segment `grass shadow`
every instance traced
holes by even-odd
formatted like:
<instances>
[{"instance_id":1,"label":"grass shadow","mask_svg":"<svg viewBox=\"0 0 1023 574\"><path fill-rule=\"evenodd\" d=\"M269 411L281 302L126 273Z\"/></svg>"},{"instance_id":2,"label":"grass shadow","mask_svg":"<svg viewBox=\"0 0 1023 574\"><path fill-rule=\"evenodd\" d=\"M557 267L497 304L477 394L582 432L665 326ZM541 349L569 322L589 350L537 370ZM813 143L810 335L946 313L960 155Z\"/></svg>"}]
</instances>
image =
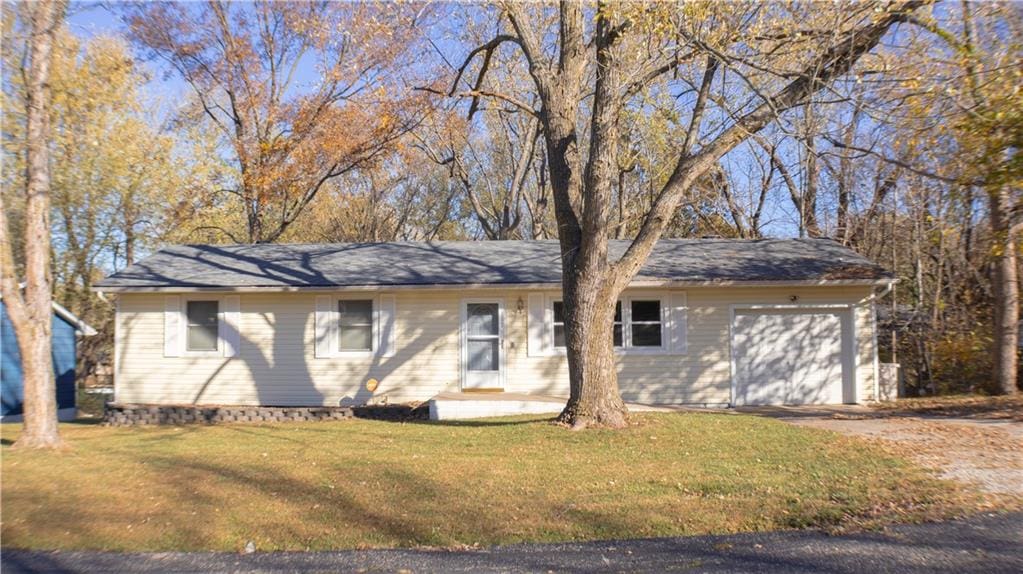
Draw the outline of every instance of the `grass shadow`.
<instances>
[{"instance_id":1,"label":"grass shadow","mask_svg":"<svg viewBox=\"0 0 1023 574\"><path fill-rule=\"evenodd\" d=\"M69 424L79 426L99 426L104 422L102 418L85 418L79 417L73 421L69 421L68 425Z\"/></svg>"},{"instance_id":2,"label":"grass shadow","mask_svg":"<svg viewBox=\"0 0 1023 574\"><path fill-rule=\"evenodd\" d=\"M554 423L555 416L543 416L545 417L520 419L521 418L507 419L503 417L496 418L478 419L444 420L439 421L429 420L424 420L406 421L408 422L436 426L443 426L469 428L500 427L522 425L527 425L537 423Z\"/></svg>"}]
</instances>

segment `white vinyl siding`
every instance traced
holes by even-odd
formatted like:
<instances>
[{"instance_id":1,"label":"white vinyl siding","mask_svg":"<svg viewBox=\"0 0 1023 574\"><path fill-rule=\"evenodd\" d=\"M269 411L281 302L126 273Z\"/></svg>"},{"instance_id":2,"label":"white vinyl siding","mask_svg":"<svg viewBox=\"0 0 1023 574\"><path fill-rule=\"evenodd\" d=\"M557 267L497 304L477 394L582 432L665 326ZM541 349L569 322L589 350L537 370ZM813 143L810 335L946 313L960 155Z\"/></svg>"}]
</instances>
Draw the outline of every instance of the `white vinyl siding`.
<instances>
[{"instance_id":1,"label":"white vinyl siding","mask_svg":"<svg viewBox=\"0 0 1023 574\"><path fill-rule=\"evenodd\" d=\"M172 295L164 297L163 317L164 317L163 331L164 353L164 357L179 357L182 353L181 323L182 319L181 308L181 297L176 295ZM122 299L118 297L118 302Z\"/></svg>"},{"instance_id":2,"label":"white vinyl siding","mask_svg":"<svg viewBox=\"0 0 1023 574\"><path fill-rule=\"evenodd\" d=\"M164 326L167 295L126 293L118 296L116 368L117 400L123 402L169 404L337 405L342 401L386 400L396 402L428 399L439 392L460 390L460 305L469 296L503 301L504 315L504 391L568 396L568 369L565 355L530 350L541 343L546 334L530 325L529 317L544 313L546 297L556 297L558 292L505 289L479 290L405 290L379 295L379 342L394 338L391 351L353 356L332 355L320 358L316 349L318 297L326 297L332 313L340 298L318 293L240 293L237 355L230 360L223 356L165 356ZM734 305L789 303L793 295L803 304L853 304L857 396L861 401L873 397L874 377L873 317L870 312L869 287L718 287L687 289L683 292L627 291L623 297L659 296L674 309L684 309L685 335L680 337L674 317L666 329L669 352L617 355L620 390L627 401L652 404L728 404L731 391L729 323ZM381 381L374 394L364 390L369 377ZM392 319L384 322L385 308L391 309Z\"/></svg>"},{"instance_id":3,"label":"white vinyl siding","mask_svg":"<svg viewBox=\"0 0 1023 574\"><path fill-rule=\"evenodd\" d=\"M219 336L223 347L223 353L225 357L232 357L237 355L240 342L240 333L238 330L238 326L240 312L240 296L236 295L223 296Z\"/></svg>"}]
</instances>

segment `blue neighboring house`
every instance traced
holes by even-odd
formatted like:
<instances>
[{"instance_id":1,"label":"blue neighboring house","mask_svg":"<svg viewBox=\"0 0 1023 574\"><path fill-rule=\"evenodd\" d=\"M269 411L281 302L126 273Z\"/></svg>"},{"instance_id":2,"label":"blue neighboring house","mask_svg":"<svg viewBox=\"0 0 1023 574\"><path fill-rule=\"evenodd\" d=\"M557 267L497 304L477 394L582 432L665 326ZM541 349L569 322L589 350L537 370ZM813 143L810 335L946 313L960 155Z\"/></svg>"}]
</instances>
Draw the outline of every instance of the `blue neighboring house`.
<instances>
[{"instance_id":1,"label":"blue neighboring house","mask_svg":"<svg viewBox=\"0 0 1023 574\"><path fill-rule=\"evenodd\" d=\"M52 354L57 393L58 413L59 420L73 420L76 415L76 397L75 378L77 336L94 336L96 331L59 304L53 302L52 329ZM2 406L0 418L3 422L15 422L21 420L24 393L20 352L12 325L7 315L5 304L0 299L0 402Z\"/></svg>"}]
</instances>

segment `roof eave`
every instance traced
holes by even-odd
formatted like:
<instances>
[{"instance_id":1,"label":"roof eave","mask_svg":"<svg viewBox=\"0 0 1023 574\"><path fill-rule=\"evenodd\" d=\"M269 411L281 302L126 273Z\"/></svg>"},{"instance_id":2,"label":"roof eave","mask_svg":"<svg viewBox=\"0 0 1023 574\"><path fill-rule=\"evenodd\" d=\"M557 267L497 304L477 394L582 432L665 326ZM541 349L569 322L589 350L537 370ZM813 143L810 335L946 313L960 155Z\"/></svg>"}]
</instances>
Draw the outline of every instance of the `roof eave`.
<instances>
[{"instance_id":1,"label":"roof eave","mask_svg":"<svg viewBox=\"0 0 1023 574\"><path fill-rule=\"evenodd\" d=\"M561 289L561 282L531 282L527 283L477 283L431 284L340 285L332 286L192 286L94 286L95 291L106 293L169 293L224 292L240 293L253 292L325 292L350 291L430 290L501 289ZM810 287L867 286L871 287L886 286L897 280L887 277L870 279L769 280L746 281L726 280L697 280L689 281L667 280L640 280L631 282L628 288L756 287Z\"/></svg>"},{"instance_id":2,"label":"roof eave","mask_svg":"<svg viewBox=\"0 0 1023 574\"><path fill-rule=\"evenodd\" d=\"M52 305L54 313L62 318L70 324L74 326L77 334L84 336L95 336L98 332L94 328L79 318L70 311L58 303L54 301Z\"/></svg>"}]
</instances>

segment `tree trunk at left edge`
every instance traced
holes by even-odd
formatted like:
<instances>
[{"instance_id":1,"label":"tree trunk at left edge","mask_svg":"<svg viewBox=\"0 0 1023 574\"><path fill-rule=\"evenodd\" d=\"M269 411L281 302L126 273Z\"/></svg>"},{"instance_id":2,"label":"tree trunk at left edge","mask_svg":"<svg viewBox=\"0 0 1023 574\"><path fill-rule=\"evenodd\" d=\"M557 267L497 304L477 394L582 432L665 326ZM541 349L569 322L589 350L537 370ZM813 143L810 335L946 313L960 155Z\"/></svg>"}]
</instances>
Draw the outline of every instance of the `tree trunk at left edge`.
<instances>
[{"instance_id":1,"label":"tree trunk at left edge","mask_svg":"<svg viewBox=\"0 0 1023 574\"><path fill-rule=\"evenodd\" d=\"M13 447L24 448L52 448L63 444L58 429L56 392L52 361L52 276L50 256L50 180L48 143L50 139L49 113L50 101L49 79L52 50L56 29L63 17L66 7L65 2L43 1L32 7L32 32L28 72L26 136L27 152L27 194L25 232L25 267L26 283L22 300L21 292L9 298L10 284L18 291L17 280L12 277L5 278L5 295L22 359L24 394L23 409L24 429ZM13 260L5 265L5 274L14 270Z\"/></svg>"}]
</instances>

